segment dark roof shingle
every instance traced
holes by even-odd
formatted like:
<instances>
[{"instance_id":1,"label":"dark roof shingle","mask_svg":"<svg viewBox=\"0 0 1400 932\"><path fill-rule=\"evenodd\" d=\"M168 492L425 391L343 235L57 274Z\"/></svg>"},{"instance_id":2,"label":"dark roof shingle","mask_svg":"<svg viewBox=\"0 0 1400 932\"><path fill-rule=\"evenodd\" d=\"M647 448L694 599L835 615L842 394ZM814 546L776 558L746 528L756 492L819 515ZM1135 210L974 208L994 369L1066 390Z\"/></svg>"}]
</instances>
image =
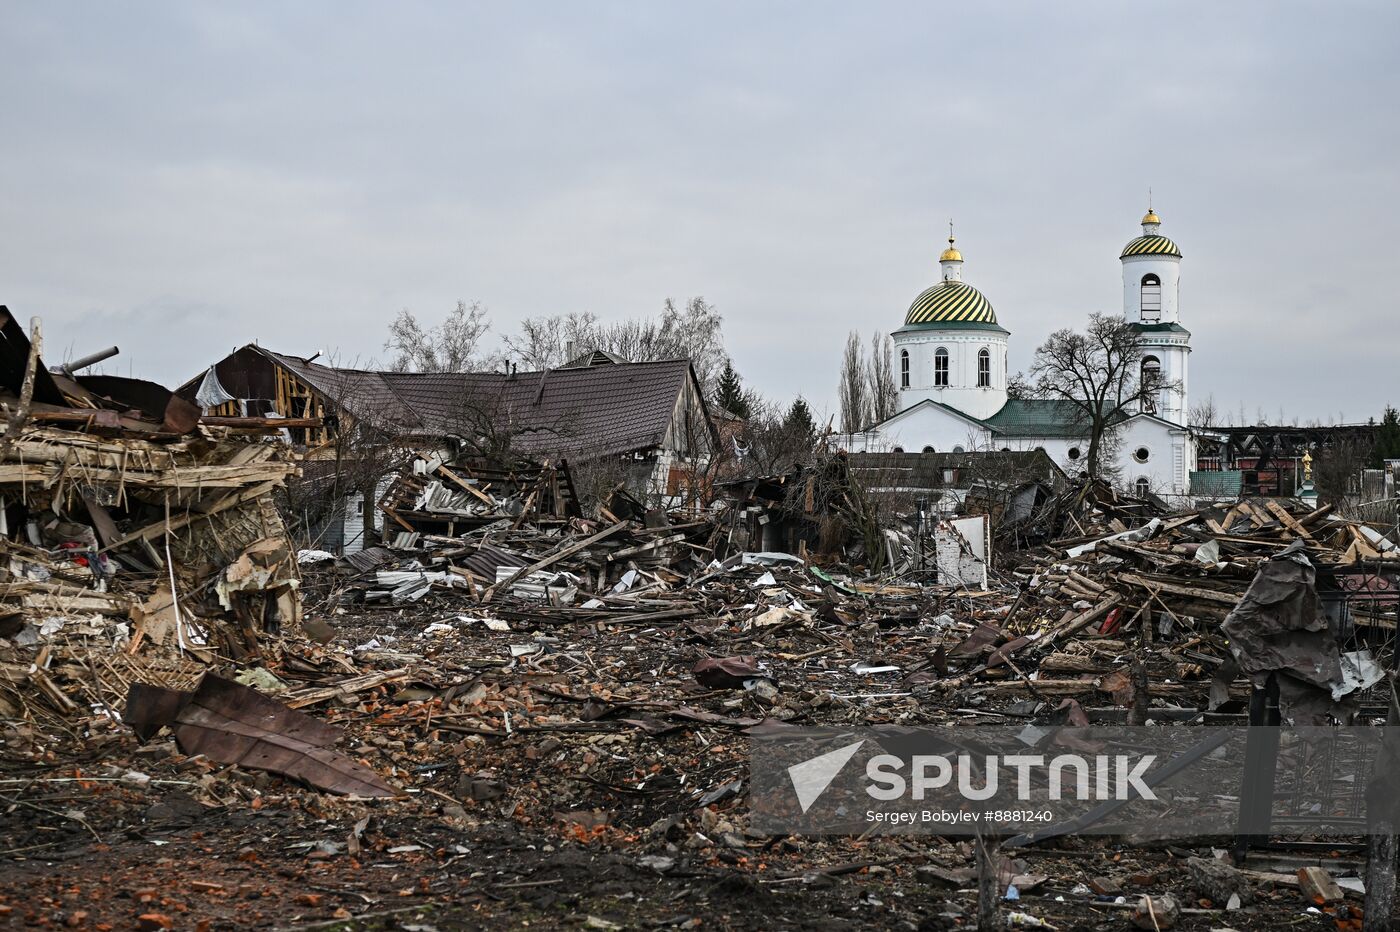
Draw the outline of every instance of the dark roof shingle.
<instances>
[{"instance_id":1,"label":"dark roof shingle","mask_svg":"<svg viewBox=\"0 0 1400 932\"><path fill-rule=\"evenodd\" d=\"M266 355L355 416L378 426L391 427L422 435L472 435L486 429L511 436L511 448L525 455L563 454L600 456L662 446L682 396L693 377L688 359L512 373L407 373L333 368L263 349Z\"/></svg>"}]
</instances>

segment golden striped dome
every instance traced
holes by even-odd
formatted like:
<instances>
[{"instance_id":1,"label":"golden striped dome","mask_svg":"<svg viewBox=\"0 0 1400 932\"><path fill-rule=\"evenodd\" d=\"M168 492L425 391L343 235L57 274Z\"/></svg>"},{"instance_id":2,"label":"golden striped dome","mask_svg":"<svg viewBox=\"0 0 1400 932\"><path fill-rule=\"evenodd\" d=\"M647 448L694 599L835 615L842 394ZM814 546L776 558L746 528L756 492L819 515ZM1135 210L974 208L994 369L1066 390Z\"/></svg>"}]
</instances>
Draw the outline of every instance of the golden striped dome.
<instances>
[{"instance_id":1,"label":"golden striped dome","mask_svg":"<svg viewBox=\"0 0 1400 932\"><path fill-rule=\"evenodd\" d=\"M906 316L905 324L957 323L976 323L996 325L997 321L991 304L979 290L969 284L959 281L943 281L922 292L912 303Z\"/></svg>"},{"instance_id":2,"label":"golden striped dome","mask_svg":"<svg viewBox=\"0 0 1400 932\"><path fill-rule=\"evenodd\" d=\"M1153 234L1136 237L1126 245L1120 255L1120 259L1132 256L1155 255L1181 257L1181 251L1175 242L1167 237Z\"/></svg>"}]
</instances>

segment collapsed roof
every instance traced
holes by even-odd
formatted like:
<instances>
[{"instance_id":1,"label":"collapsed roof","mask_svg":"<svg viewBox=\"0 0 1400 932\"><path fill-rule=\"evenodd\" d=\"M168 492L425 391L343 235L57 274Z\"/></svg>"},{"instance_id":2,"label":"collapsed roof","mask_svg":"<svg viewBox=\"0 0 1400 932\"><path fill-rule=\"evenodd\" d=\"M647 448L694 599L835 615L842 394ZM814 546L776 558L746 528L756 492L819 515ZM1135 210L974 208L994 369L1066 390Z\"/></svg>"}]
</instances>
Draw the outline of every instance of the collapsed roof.
<instances>
[{"instance_id":1,"label":"collapsed roof","mask_svg":"<svg viewBox=\"0 0 1400 932\"><path fill-rule=\"evenodd\" d=\"M510 449L525 456L566 455L592 457L687 445L684 420L687 410L699 414L691 427L707 446L710 438L703 398L688 359L638 363L591 364L533 372L401 372L336 367L250 345L228 356L182 388L180 394L208 405L216 401L263 402L267 411L275 394L273 369L281 369L317 393L329 407L376 428L418 438L510 434Z\"/></svg>"}]
</instances>

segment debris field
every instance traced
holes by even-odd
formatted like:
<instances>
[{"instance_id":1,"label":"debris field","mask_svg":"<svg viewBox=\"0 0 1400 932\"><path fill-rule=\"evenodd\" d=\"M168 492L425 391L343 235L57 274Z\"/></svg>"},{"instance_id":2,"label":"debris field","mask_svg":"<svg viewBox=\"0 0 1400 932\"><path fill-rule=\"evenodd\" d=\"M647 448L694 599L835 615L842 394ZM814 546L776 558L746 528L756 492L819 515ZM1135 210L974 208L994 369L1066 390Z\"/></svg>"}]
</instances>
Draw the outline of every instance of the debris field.
<instances>
[{"instance_id":1,"label":"debris field","mask_svg":"<svg viewBox=\"0 0 1400 932\"><path fill-rule=\"evenodd\" d=\"M464 462L406 472L385 497L389 544L342 556L291 546L273 497L300 465L262 418L205 419L159 387L51 374L6 314L7 381L0 388L11 426L0 440L4 567L0 619L0 925L98 929L357 928L975 928L980 880L972 842L935 836L766 836L748 827L748 736L799 725L1126 724L1184 727L1247 723L1252 681L1268 671L1285 679L1284 703L1299 714L1385 719L1369 679L1338 700L1285 659L1271 667L1252 649L1245 611L1304 562L1309 590L1326 606L1385 577L1398 549L1369 527L1296 502L1237 503L1176 514L1087 481L1059 494L1039 516L1038 545L998 555L983 589L934 579L906 528L886 538L893 564L873 574L856 545L798 554L746 550L737 509L651 511L621 491L595 515L581 511L563 465ZM1004 849L994 882L1004 923L1025 928L1361 928L1364 857L1343 843L1298 852L1256 851L1242 867L1225 858L1229 837L1179 844L1067 835ZM1316 650L1366 671L1393 662L1396 599L1346 600L1347 635Z\"/></svg>"}]
</instances>

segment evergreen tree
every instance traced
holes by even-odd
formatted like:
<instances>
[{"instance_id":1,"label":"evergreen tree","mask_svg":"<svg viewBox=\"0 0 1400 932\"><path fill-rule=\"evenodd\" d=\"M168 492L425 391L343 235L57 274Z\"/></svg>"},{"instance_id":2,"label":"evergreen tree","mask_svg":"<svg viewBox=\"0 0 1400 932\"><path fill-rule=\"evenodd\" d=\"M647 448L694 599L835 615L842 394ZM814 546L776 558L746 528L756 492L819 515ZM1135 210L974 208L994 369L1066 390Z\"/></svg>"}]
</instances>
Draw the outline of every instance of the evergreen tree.
<instances>
[{"instance_id":1,"label":"evergreen tree","mask_svg":"<svg viewBox=\"0 0 1400 932\"><path fill-rule=\"evenodd\" d=\"M740 377L730 362L727 361L718 381L716 396L716 404L721 408L741 418L747 419L751 414L751 407Z\"/></svg>"},{"instance_id":2,"label":"evergreen tree","mask_svg":"<svg viewBox=\"0 0 1400 932\"><path fill-rule=\"evenodd\" d=\"M1381 468L1385 459L1400 459L1400 412L1395 407L1387 406L1376 434L1372 457L1374 468Z\"/></svg>"},{"instance_id":3,"label":"evergreen tree","mask_svg":"<svg viewBox=\"0 0 1400 932\"><path fill-rule=\"evenodd\" d=\"M793 433L806 437L812 437L815 433L816 428L809 407L803 398L799 396L793 402L784 419L784 426Z\"/></svg>"}]
</instances>

